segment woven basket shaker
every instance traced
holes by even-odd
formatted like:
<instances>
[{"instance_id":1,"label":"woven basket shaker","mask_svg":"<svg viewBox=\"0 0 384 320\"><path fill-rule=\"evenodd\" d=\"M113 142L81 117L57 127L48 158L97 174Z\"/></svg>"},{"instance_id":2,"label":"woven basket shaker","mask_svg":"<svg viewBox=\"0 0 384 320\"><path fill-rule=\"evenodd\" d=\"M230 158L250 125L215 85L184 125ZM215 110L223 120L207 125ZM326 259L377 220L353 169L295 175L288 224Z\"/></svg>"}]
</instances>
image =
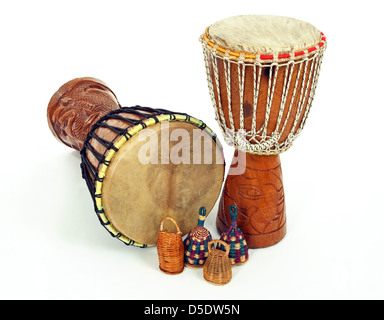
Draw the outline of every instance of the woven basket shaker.
<instances>
[{"instance_id":1,"label":"woven basket shaker","mask_svg":"<svg viewBox=\"0 0 384 320\"><path fill-rule=\"evenodd\" d=\"M161 223L157 241L157 249L159 261L159 269L168 274L178 274L182 272L184 268L184 247L182 239L182 233L179 228L179 227L174 219L170 217L166 217L168 218L163 219ZM177 232L170 232L164 231L163 225L166 220L170 220L176 226Z\"/></svg>"},{"instance_id":2,"label":"woven basket shaker","mask_svg":"<svg viewBox=\"0 0 384 320\"><path fill-rule=\"evenodd\" d=\"M232 275L231 263L228 256L229 254L229 245L221 240L216 239L210 242L208 248L209 254L203 268L203 275L205 280L211 283L218 285L225 285L231 281ZM212 244L218 243L227 248L225 252L217 248L212 249Z\"/></svg>"},{"instance_id":3,"label":"woven basket shaker","mask_svg":"<svg viewBox=\"0 0 384 320\"><path fill-rule=\"evenodd\" d=\"M243 233L237 225L237 207L233 205L229 207L231 219L231 226L227 227L219 238L230 246L229 258L232 265L239 265L244 263L248 260L249 256L247 243L245 237ZM218 248L225 251L225 247L220 245Z\"/></svg>"},{"instance_id":4,"label":"woven basket shaker","mask_svg":"<svg viewBox=\"0 0 384 320\"><path fill-rule=\"evenodd\" d=\"M202 268L208 256L208 244L212 239L211 233L204 227L204 223L207 215L206 208L202 206L199 210L198 225L191 230L188 235L184 241L184 245L185 251L184 260L185 266L193 268Z\"/></svg>"}]
</instances>

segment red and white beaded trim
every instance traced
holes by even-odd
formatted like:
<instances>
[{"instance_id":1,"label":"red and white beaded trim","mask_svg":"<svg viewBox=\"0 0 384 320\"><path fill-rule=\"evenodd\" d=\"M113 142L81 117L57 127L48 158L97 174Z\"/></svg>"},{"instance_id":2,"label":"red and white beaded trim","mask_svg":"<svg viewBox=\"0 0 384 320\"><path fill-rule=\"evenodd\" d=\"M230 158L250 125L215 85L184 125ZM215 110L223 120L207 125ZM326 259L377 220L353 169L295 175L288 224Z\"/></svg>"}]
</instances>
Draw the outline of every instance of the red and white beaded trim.
<instances>
[{"instance_id":1,"label":"red and white beaded trim","mask_svg":"<svg viewBox=\"0 0 384 320\"><path fill-rule=\"evenodd\" d=\"M289 149L304 127L310 110L315 92L324 52L326 48L326 39L322 33L321 42L314 47L289 54L275 55L247 55L243 52L232 53L213 44L207 38L201 37L209 90L215 113L215 117L219 124L226 142L239 150L255 154L266 155L278 154ZM245 89L253 94L253 101L248 101L254 113L247 117L252 119L252 124L246 126L244 114L244 99ZM270 132L270 121L273 102L278 94L281 101L277 116L275 128ZM239 127L235 127L235 121L232 110L233 95L238 95L239 105L235 107L240 111ZM266 99L259 99L262 81L268 85L264 87L267 95ZM253 74L253 84L245 83L245 73ZM228 117L224 116L224 107L221 98L226 96ZM278 76L283 80L283 87L275 90ZM261 104L265 111L265 115L258 112ZM284 132L290 131L285 139L281 141ZM293 124L288 124L288 119L293 119ZM235 82L231 81L235 76L239 79ZM263 124L259 127L257 123L263 120ZM292 95L287 94L292 91ZM296 102L297 107L293 107Z\"/></svg>"},{"instance_id":2,"label":"red and white beaded trim","mask_svg":"<svg viewBox=\"0 0 384 320\"><path fill-rule=\"evenodd\" d=\"M299 58L302 56L306 56L312 52L320 50L326 43L326 38L321 31L321 41L317 45L307 49L291 53L287 53L278 55L258 54L248 54L237 52L232 51L228 49L222 48L210 41L207 35L207 30L202 37L202 41L204 42L212 48L224 54L231 56L235 58L241 58L247 60L273 60L273 61L290 59Z\"/></svg>"}]
</instances>

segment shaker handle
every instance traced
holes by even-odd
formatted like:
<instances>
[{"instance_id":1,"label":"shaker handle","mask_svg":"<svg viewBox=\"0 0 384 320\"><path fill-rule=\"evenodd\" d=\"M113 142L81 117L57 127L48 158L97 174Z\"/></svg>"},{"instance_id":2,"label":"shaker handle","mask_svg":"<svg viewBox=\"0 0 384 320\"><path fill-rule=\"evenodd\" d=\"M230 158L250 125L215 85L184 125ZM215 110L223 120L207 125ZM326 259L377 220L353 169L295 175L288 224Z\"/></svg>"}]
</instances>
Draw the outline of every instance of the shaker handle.
<instances>
[{"instance_id":1,"label":"shaker handle","mask_svg":"<svg viewBox=\"0 0 384 320\"><path fill-rule=\"evenodd\" d=\"M218 243L222 244L225 248L226 250L225 255L227 256L229 255L230 247L227 243L221 240L217 239L210 241L208 245L208 251L209 253L212 249L212 244L217 243Z\"/></svg>"},{"instance_id":2,"label":"shaker handle","mask_svg":"<svg viewBox=\"0 0 384 320\"><path fill-rule=\"evenodd\" d=\"M237 207L235 205L231 205L230 207L229 205L231 219L234 220L238 219L237 218Z\"/></svg>"},{"instance_id":3,"label":"shaker handle","mask_svg":"<svg viewBox=\"0 0 384 320\"><path fill-rule=\"evenodd\" d=\"M207 214L206 208L202 206L201 208L200 206L199 212L198 225L202 227L203 225L204 227L204 222L206 218Z\"/></svg>"},{"instance_id":4,"label":"shaker handle","mask_svg":"<svg viewBox=\"0 0 384 320\"><path fill-rule=\"evenodd\" d=\"M177 229L177 233L180 233L181 235L181 232L177 223L172 217L167 217L163 219L160 225L160 232L163 232L164 228L163 230L163 225L166 220L169 220L173 222Z\"/></svg>"},{"instance_id":5,"label":"shaker handle","mask_svg":"<svg viewBox=\"0 0 384 320\"><path fill-rule=\"evenodd\" d=\"M230 205L229 208L231 219L231 225L232 227L236 227L237 225L237 207L234 205Z\"/></svg>"}]
</instances>

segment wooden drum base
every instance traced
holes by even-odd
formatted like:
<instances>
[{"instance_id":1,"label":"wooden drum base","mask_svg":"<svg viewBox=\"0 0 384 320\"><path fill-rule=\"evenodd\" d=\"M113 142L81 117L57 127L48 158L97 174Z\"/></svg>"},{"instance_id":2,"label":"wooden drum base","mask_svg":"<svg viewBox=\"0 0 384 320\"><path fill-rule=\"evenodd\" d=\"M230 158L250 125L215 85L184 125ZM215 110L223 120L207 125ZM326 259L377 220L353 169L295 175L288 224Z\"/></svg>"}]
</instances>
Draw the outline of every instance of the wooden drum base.
<instances>
[{"instance_id":1,"label":"wooden drum base","mask_svg":"<svg viewBox=\"0 0 384 320\"><path fill-rule=\"evenodd\" d=\"M219 207L217 219L217 228L220 234L231 224L229 205L236 205L238 209L238 226L244 234L249 248L262 248L274 245L284 238L286 231L286 220L284 194L280 159L279 155L275 155L263 156L251 154L236 150L234 156L225 184Z\"/></svg>"}]
</instances>

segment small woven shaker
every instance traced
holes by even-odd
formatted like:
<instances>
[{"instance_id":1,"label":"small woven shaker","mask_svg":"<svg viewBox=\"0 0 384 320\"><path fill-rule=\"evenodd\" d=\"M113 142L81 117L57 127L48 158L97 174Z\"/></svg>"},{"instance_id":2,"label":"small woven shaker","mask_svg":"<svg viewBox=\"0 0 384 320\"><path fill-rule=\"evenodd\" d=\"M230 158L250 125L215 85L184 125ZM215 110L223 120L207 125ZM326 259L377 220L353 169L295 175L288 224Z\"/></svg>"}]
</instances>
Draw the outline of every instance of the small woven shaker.
<instances>
[{"instance_id":1,"label":"small woven shaker","mask_svg":"<svg viewBox=\"0 0 384 320\"><path fill-rule=\"evenodd\" d=\"M159 267L162 272L169 274L178 274L182 272L184 268L184 263L183 259L184 255L184 248L182 238L182 233L179 228L179 227L174 219L170 217L166 217L168 218L163 219L161 223L157 241L157 247L159 262ZM163 225L166 220L170 220L176 226L177 232L170 232L164 231Z\"/></svg>"},{"instance_id":2,"label":"small woven shaker","mask_svg":"<svg viewBox=\"0 0 384 320\"><path fill-rule=\"evenodd\" d=\"M209 243L209 254L203 268L203 276L205 280L211 283L218 285L225 285L231 281L232 275L231 263L228 256L230 250L229 245L221 240L214 240ZM211 245L216 243L220 244L224 249L225 247L225 252L217 248L212 249Z\"/></svg>"},{"instance_id":3,"label":"small woven shaker","mask_svg":"<svg viewBox=\"0 0 384 320\"><path fill-rule=\"evenodd\" d=\"M229 258L233 266L242 264L246 262L249 258L248 247L243 233L237 225L237 207L233 205L229 207L231 219L231 226L227 227L219 238L230 246ZM220 245L219 248L225 252L225 247Z\"/></svg>"},{"instance_id":4,"label":"small woven shaker","mask_svg":"<svg viewBox=\"0 0 384 320\"><path fill-rule=\"evenodd\" d=\"M185 266L193 268L202 268L208 256L208 244L212 239L211 233L204 227L204 223L207 215L206 208L202 206L199 210L198 225L191 230L188 235L184 241L184 246L185 250L184 259Z\"/></svg>"}]
</instances>

